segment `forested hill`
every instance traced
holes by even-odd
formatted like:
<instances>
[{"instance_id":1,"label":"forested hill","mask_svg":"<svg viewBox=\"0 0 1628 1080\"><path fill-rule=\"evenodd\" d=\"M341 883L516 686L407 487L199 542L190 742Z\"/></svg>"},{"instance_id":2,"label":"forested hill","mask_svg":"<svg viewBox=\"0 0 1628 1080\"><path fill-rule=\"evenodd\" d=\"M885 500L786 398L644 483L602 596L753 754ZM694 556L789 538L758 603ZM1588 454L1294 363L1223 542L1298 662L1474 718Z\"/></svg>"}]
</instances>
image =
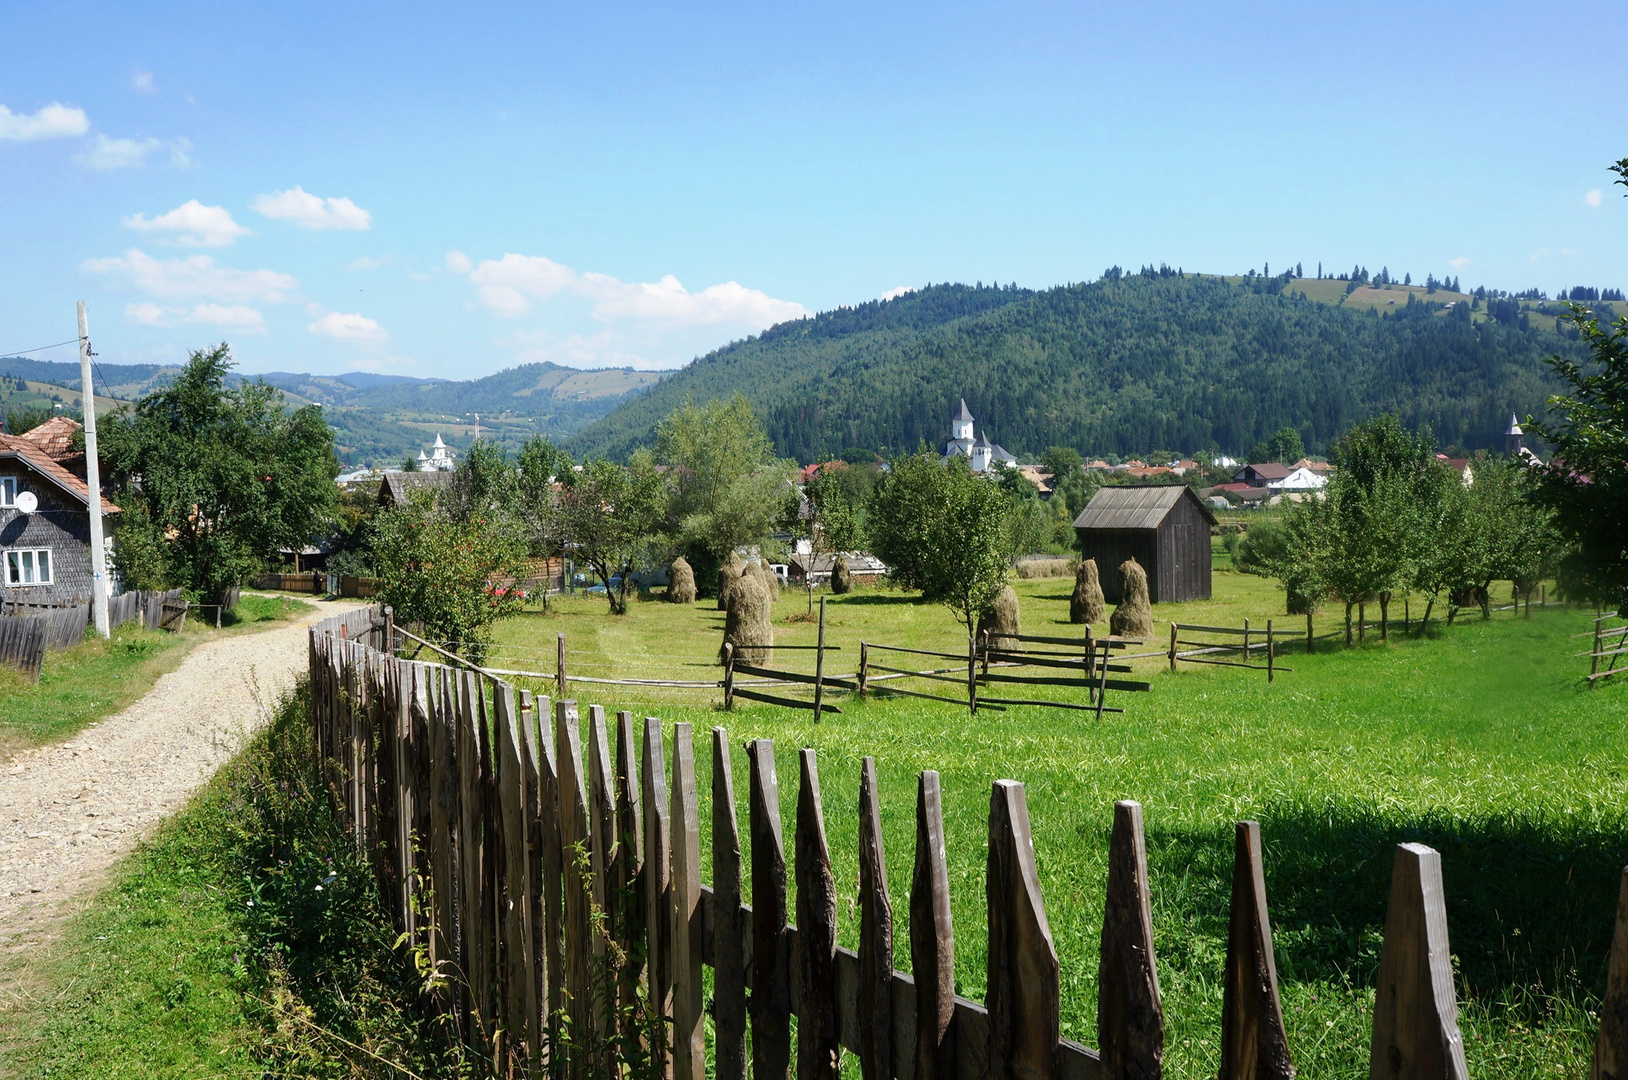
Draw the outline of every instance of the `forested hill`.
<instances>
[{"instance_id":1,"label":"forested hill","mask_svg":"<svg viewBox=\"0 0 1628 1080\"><path fill-rule=\"evenodd\" d=\"M688 397L700 401L741 391L750 399L782 454L806 462L853 447L897 451L946 441L949 413L962 396L990 438L1022 456L1059 443L1092 455L1217 449L1239 455L1286 425L1299 429L1309 449L1320 452L1351 425L1379 412L1397 411L1408 425L1430 424L1443 445L1498 447L1510 413L1541 412L1550 387L1543 356L1576 348L1547 318L1492 320L1463 302L1448 310L1422 296L1378 314L1305 298L1288 277L1238 282L1210 276L1139 274L1036 292L1010 287L933 286L904 296L788 323L706 355L580 432L570 443L575 452L621 457L652 439L654 424Z\"/></svg>"}]
</instances>

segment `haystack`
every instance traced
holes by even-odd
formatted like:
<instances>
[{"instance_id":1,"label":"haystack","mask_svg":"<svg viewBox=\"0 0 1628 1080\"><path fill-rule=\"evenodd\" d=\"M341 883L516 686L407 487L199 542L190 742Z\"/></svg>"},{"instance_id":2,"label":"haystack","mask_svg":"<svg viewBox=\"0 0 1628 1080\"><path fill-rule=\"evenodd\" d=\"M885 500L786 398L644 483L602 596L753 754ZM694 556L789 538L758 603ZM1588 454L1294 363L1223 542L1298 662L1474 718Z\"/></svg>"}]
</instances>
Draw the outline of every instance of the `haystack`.
<instances>
[{"instance_id":1,"label":"haystack","mask_svg":"<svg viewBox=\"0 0 1628 1080\"><path fill-rule=\"evenodd\" d=\"M747 573L734 580L730 586L724 633L724 643L734 646L736 660L752 663L767 663L771 658L774 635L771 613L771 599L758 574ZM720 647L720 661L724 650Z\"/></svg>"},{"instance_id":2,"label":"haystack","mask_svg":"<svg viewBox=\"0 0 1628 1080\"><path fill-rule=\"evenodd\" d=\"M980 617L978 628L980 638L986 630L993 635L1016 635L1021 633L1019 603L1017 595L1012 586L1006 585L996 597L992 606L984 611Z\"/></svg>"},{"instance_id":3,"label":"haystack","mask_svg":"<svg viewBox=\"0 0 1628 1080\"><path fill-rule=\"evenodd\" d=\"M697 595L696 584L692 568L684 557L678 556L672 563L669 569L669 581L665 598L670 602L682 604L694 604Z\"/></svg>"},{"instance_id":4,"label":"haystack","mask_svg":"<svg viewBox=\"0 0 1628 1080\"><path fill-rule=\"evenodd\" d=\"M1115 636L1137 639L1146 639L1152 636L1153 626L1148 584L1145 571L1135 559L1127 559L1119 568L1121 601L1112 614L1110 621L1110 633Z\"/></svg>"},{"instance_id":5,"label":"haystack","mask_svg":"<svg viewBox=\"0 0 1628 1080\"><path fill-rule=\"evenodd\" d=\"M853 581L851 569L846 556L838 554L834 560L831 578L831 589L834 594L841 595L850 593L853 588Z\"/></svg>"},{"instance_id":6,"label":"haystack","mask_svg":"<svg viewBox=\"0 0 1628 1080\"><path fill-rule=\"evenodd\" d=\"M737 553L732 552L727 562L721 566L718 573L717 610L727 610L730 590L739 579L744 569L744 564Z\"/></svg>"},{"instance_id":7,"label":"haystack","mask_svg":"<svg viewBox=\"0 0 1628 1080\"><path fill-rule=\"evenodd\" d=\"M780 579L766 559L758 559L754 565L755 571L760 582L766 590L771 602L779 598L781 587Z\"/></svg>"},{"instance_id":8,"label":"haystack","mask_svg":"<svg viewBox=\"0 0 1628 1080\"><path fill-rule=\"evenodd\" d=\"M1094 559L1086 559L1080 563L1075 573L1075 584L1070 603L1070 620L1072 624L1087 625L1101 621L1105 613L1105 599L1100 584L1097 565Z\"/></svg>"}]
</instances>

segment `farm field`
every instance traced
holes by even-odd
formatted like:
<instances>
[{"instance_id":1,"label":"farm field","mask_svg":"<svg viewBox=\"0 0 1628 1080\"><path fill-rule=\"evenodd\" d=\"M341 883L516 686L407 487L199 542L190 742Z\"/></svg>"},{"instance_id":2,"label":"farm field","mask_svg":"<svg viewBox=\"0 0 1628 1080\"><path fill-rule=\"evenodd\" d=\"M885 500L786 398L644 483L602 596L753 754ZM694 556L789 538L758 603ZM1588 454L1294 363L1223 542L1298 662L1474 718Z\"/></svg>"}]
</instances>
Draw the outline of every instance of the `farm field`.
<instances>
[{"instance_id":1,"label":"farm field","mask_svg":"<svg viewBox=\"0 0 1628 1080\"><path fill-rule=\"evenodd\" d=\"M1586 1071L1620 871L1628 856L1628 800L1623 791L1628 698L1620 687L1582 688L1578 610L1551 608L1433 626L1429 637L1376 641L1348 650L1324 641L1312 657L1287 651L1280 662L1294 669L1269 687L1261 673L1214 667L1167 674L1163 659L1144 660L1153 691L1113 696L1127 711L1099 723L1089 714L1040 707L967 717L966 709L919 700L831 696L844 711L815 725L807 713L739 701L732 715L717 709L718 691L573 686L573 699L695 725L700 792L710 791L706 730L724 724L734 747L759 736L777 740L786 827L795 808L795 748L816 747L839 896L857 893L856 786L862 756L876 757L899 941L905 941L916 773L930 767L942 773L961 994L982 997L984 937L983 859L990 782L1008 776L1026 783L1041 881L1063 971L1063 1035L1094 1045L1096 962L1112 801L1132 797L1145 805L1156 942L1166 1013L1168 1076L1215 1075L1234 821L1260 820L1290 1045L1302 1076L1365 1076L1372 996L1394 843L1418 839L1442 851L1463 1028L1473 1076L1574 1076ZM552 672L556 632L567 634L569 675L713 679L723 616L705 602L690 610L648 601L613 621L600 599L573 597L502 624L490 666ZM829 673L852 672L859 639L950 651L964 648L964 635L947 609L884 589L828 600ZM1281 594L1265 580L1219 572L1213 601L1156 608L1155 649L1170 619L1228 625L1280 616ZM1026 633L1066 633L1068 579L1019 581ZM774 608L778 643L813 643L805 594L790 589ZM856 945L857 917L845 907L839 917L843 945ZM774 665L812 670L812 654L784 652ZM746 791L745 754L733 755L737 792ZM1320 615L1318 633L1336 629L1338 612ZM550 683L515 679L543 694Z\"/></svg>"}]
</instances>

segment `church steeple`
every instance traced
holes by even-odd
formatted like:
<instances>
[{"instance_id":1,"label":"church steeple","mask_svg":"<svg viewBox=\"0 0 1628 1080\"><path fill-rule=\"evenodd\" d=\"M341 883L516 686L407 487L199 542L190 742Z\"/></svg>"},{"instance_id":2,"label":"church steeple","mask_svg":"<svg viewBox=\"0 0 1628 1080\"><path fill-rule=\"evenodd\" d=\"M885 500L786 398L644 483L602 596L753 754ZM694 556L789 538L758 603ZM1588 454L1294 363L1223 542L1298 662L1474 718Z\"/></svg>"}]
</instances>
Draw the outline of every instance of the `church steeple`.
<instances>
[{"instance_id":1,"label":"church steeple","mask_svg":"<svg viewBox=\"0 0 1628 1080\"><path fill-rule=\"evenodd\" d=\"M1516 415L1512 413L1509 425L1505 433L1505 453L1509 456L1518 456L1523 448L1523 430L1518 422Z\"/></svg>"}]
</instances>

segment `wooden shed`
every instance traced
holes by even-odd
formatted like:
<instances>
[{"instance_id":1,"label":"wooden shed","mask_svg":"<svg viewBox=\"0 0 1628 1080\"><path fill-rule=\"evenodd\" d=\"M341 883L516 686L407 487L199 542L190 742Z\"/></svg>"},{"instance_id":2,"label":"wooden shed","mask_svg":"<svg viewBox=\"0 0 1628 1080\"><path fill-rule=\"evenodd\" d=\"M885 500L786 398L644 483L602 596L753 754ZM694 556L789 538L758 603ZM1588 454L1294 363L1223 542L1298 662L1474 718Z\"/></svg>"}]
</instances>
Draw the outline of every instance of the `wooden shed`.
<instances>
[{"instance_id":1,"label":"wooden shed","mask_svg":"<svg viewBox=\"0 0 1628 1080\"><path fill-rule=\"evenodd\" d=\"M1082 558L1096 559L1105 599L1110 603L1120 602L1118 568L1127 558L1135 558L1147 573L1152 603L1211 598L1211 526L1218 522L1212 513L1187 485L1155 485L1151 486L1107 486L1100 488L1074 523Z\"/></svg>"}]
</instances>

